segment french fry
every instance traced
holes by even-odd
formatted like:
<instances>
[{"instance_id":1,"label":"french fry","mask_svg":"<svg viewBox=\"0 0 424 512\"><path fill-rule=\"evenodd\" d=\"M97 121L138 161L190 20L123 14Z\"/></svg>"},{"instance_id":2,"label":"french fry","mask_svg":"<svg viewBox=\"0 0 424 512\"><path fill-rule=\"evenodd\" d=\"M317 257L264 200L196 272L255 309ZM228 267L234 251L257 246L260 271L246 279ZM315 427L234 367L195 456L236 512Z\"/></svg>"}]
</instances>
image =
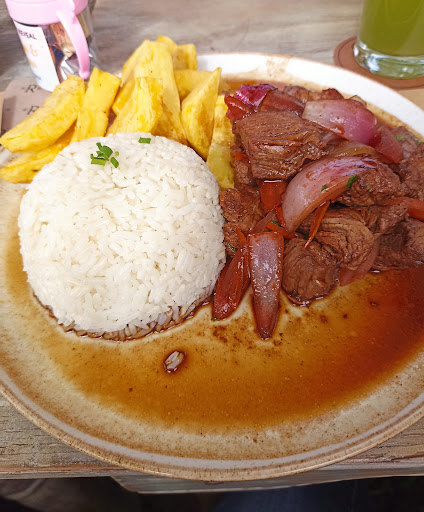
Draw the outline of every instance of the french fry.
<instances>
[{"instance_id":1,"label":"french fry","mask_svg":"<svg viewBox=\"0 0 424 512\"><path fill-rule=\"evenodd\" d=\"M32 181L37 171L41 170L45 164L52 162L59 152L70 143L74 131L74 127L72 127L54 144L44 149L38 151L27 153L15 159L7 165L0 169L0 178L13 183L28 183Z\"/></svg>"},{"instance_id":2,"label":"french fry","mask_svg":"<svg viewBox=\"0 0 424 512\"><path fill-rule=\"evenodd\" d=\"M125 104L108 130L108 134L143 131L141 132L152 132L158 123L162 115L162 104L163 88L161 83L157 80L153 78L135 78L134 87L129 99Z\"/></svg>"},{"instance_id":3,"label":"french fry","mask_svg":"<svg viewBox=\"0 0 424 512\"><path fill-rule=\"evenodd\" d=\"M227 107L224 101L224 96L220 95L217 99L215 108L214 125L211 145L210 146L206 163L217 179L219 186L223 189L234 187L234 171L231 164L232 158L230 148L234 143L234 136L232 132L232 126L230 120L226 117Z\"/></svg>"},{"instance_id":4,"label":"french fry","mask_svg":"<svg viewBox=\"0 0 424 512\"><path fill-rule=\"evenodd\" d=\"M182 103L182 111L181 118L187 137L189 143L196 151L200 155L206 160L208 155L209 148L211 143L214 123L214 112L217 99L221 73L221 69L217 68L205 82L201 83L186 97Z\"/></svg>"},{"instance_id":5,"label":"french fry","mask_svg":"<svg viewBox=\"0 0 424 512\"><path fill-rule=\"evenodd\" d=\"M180 115L181 111L180 101L174 77L172 58L167 44L159 42L146 41L140 46L144 49L140 53L138 62L134 70L134 77L146 77L155 78L161 82L163 86L163 119L160 119L156 129L152 134L169 137L182 143L186 143L186 138Z\"/></svg>"},{"instance_id":6,"label":"french fry","mask_svg":"<svg viewBox=\"0 0 424 512\"><path fill-rule=\"evenodd\" d=\"M76 127L73 135L72 142L104 135L108 126L110 109L120 85L120 79L116 76L99 70L95 67L92 72L77 120Z\"/></svg>"},{"instance_id":7,"label":"french fry","mask_svg":"<svg viewBox=\"0 0 424 512\"><path fill-rule=\"evenodd\" d=\"M124 84L120 89L113 104L112 109L116 116L117 116L122 109L129 98L134 88L135 80L136 79L132 78Z\"/></svg>"},{"instance_id":8,"label":"french fry","mask_svg":"<svg viewBox=\"0 0 424 512\"><path fill-rule=\"evenodd\" d=\"M75 75L70 75L66 80L56 87L52 94L47 98L42 106L20 123L0 137L0 143L11 152L24 152L37 151L49 147L61 137L72 125L75 121L80 110L85 93L85 84L83 79Z\"/></svg>"},{"instance_id":9,"label":"french fry","mask_svg":"<svg viewBox=\"0 0 424 512\"><path fill-rule=\"evenodd\" d=\"M209 78L212 72L203 70L183 69L185 70L174 70L174 75L180 99L181 102L188 96L195 87Z\"/></svg>"},{"instance_id":10,"label":"french fry","mask_svg":"<svg viewBox=\"0 0 424 512\"><path fill-rule=\"evenodd\" d=\"M173 54L173 65L176 70L186 69L197 70L197 58L196 47L192 44L185 44L183 45L178 45L176 50Z\"/></svg>"}]
</instances>

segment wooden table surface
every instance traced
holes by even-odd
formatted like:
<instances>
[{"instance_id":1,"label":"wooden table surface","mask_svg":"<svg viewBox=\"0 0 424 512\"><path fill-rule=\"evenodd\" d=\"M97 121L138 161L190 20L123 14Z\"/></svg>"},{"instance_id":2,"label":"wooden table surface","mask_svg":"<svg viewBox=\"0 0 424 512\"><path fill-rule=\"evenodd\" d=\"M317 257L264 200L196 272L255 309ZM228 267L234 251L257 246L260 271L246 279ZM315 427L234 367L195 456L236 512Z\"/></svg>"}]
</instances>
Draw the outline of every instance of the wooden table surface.
<instances>
[{"instance_id":1,"label":"wooden table surface","mask_svg":"<svg viewBox=\"0 0 424 512\"><path fill-rule=\"evenodd\" d=\"M299 0L264 0L260 2L233 0L216 0L212 3L201 0L146 2L127 0L119 5L113 0L97 0L93 12L95 36L104 67L107 71L119 69L129 54L143 39L165 34L177 41L195 43L199 53L227 51L254 51L287 54L333 64L333 52L338 43L356 33L361 7L361 0L303 0L300 4ZM402 475L424 475L424 419L397 436L375 448L341 463L300 475L257 482L216 484L167 479L134 473L96 460L58 441L41 431L22 416L4 399L0 396L0 478L20 478L111 475L128 488L142 492L175 492L201 490L207 491L227 489L280 487L291 485L377 476ZM0 91L14 78L32 76L13 24L8 16L5 5L0 2Z\"/></svg>"}]
</instances>

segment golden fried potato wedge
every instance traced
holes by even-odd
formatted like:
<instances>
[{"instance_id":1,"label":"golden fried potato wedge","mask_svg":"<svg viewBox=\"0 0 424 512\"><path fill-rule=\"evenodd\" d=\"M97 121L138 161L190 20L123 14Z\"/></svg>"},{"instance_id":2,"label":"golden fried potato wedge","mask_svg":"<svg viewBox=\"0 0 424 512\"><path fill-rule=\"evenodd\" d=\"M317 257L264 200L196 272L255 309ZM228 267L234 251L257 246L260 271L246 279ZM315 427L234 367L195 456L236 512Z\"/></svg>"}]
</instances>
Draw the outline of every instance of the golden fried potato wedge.
<instances>
[{"instance_id":1,"label":"golden fried potato wedge","mask_svg":"<svg viewBox=\"0 0 424 512\"><path fill-rule=\"evenodd\" d=\"M196 47L192 44L184 44L182 45L178 45L176 50L172 55L174 69L179 70L184 69L197 70L197 58Z\"/></svg>"},{"instance_id":2,"label":"golden fried potato wedge","mask_svg":"<svg viewBox=\"0 0 424 512\"><path fill-rule=\"evenodd\" d=\"M182 70L174 70L174 75L180 99L181 102L187 97L196 86L205 81L210 77L211 71L187 69Z\"/></svg>"},{"instance_id":3,"label":"golden fried potato wedge","mask_svg":"<svg viewBox=\"0 0 424 512\"><path fill-rule=\"evenodd\" d=\"M72 140L72 142L99 136L104 136L109 122L109 112L121 82L118 77L109 73L101 71L96 68L94 68L89 81L86 93L83 100L81 109L78 115L76 126Z\"/></svg>"},{"instance_id":4,"label":"golden fried potato wedge","mask_svg":"<svg viewBox=\"0 0 424 512\"><path fill-rule=\"evenodd\" d=\"M234 187L234 170L231 164L232 158L230 148L234 143L234 136L232 132L232 126L230 120L226 117L227 107L224 101L224 96L220 95L217 99L215 107L214 125L212 139L206 163L217 179L218 183L222 189L230 188Z\"/></svg>"},{"instance_id":5,"label":"golden fried potato wedge","mask_svg":"<svg viewBox=\"0 0 424 512\"><path fill-rule=\"evenodd\" d=\"M120 89L113 104L112 109L117 116L129 98L134 88L135 78L132 78L124 84Z\"/></svg>"},{"instance_id":6,"label":"golden fried potato wedge","mask_svg":"<svg viewBox=\"0 0 424 512\"><path fill-rule=\"evenodd\" d=\"M108 134L142 131L143 132L152 132L158 123L162 115L162 106L163 88L161 83L156 78L135 78L133 90L129 98L108 130Z\"/></svg>"},{"instance_id":7,"label":"golden fried potato wedge","mask_svg":"<svg viewBox=\"0 0 424 512\"><path fill-rule=\"evenodd\" d=\"M158 125L159 133L153 134L166 136L165 133L173 134L169 137L182 143L186 143L186 138L180 115L181 109L180 101L173 71L173 66L171 54L167 44L159 42L146 41L142 44L143 50L139 56L138 62L134 71L134 77L144 77L155 78L161 82L163 86L163 116Z\"/></svg>"},{"instance_id":8,"label":"golden fried potato wedge","mask_svg":"<svg viewBox=\"0 0 424 512\"><path fill-rule=\"evenodd\" d=\"M44 149L38 151L27 153L15 159L7 165L0 169L0 178L13 183L27 183L31 182L37 172L42 169L44 165L53 161L59 152L70 143L74 131L74 127L71 127L56 143Z\"/></svg>"},{"instance_id":9,"label":"golden fried potato wedge","mask_svg":"<svg viewBox=\"0 0 424 512\"><path fill-rule=\"evenodd\" d=\"M76 120L82 104L85 93L85 84L83 79L75 75L70 75L67 79L55 88L53 92L46 100L42 106L20 123L0 137L0 143L11 152L24 152L41 150L50 146L60 138L72 125Z\"/></svg>"},{"instance_id":10,"label":"golden fried potato wedge","mask_svg":"<svg viewBox=\"0 0 424 512\"><path fill-rule=\"evenodd\" d=\"M193 148L206 160L211 142L212 138L214 123L214 112L217 99L221 73L221 69L217 68L205 82L201 83L186 97L182 103L182 113L181 115L188 141Z\"/></svg>"}]
</instances>

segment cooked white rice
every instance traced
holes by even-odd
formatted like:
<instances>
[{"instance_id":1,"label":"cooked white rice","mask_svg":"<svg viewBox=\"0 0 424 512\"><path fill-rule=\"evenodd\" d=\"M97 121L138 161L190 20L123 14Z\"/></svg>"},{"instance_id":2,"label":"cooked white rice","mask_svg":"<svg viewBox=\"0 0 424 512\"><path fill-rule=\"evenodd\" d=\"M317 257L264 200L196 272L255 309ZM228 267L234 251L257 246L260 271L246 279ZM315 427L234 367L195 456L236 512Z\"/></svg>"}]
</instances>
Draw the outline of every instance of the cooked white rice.
<instances>
[{"instance_id":1,"label":"cooked white rice","mask_svg":"<svg viewBox=\"0 0 424 512\"><path fill-rule=\"evenodd\" d=\"M50 309L61 325L79 332L119 339L136 337L180 321L211 293L225 259L223 240L223 219L218 199L219 189L216 179L201 158L191 149L176 142L146 134L116 134L71 144L36 176L22 200L19 219L21 251L29 283L40 302ZM96 154L98 141L119 153L119 166L115 169L109 161L105 166L91 164L90 154ZM151 137L151 144L138 143L140 136Z\"/></svg>"}]
</instances>

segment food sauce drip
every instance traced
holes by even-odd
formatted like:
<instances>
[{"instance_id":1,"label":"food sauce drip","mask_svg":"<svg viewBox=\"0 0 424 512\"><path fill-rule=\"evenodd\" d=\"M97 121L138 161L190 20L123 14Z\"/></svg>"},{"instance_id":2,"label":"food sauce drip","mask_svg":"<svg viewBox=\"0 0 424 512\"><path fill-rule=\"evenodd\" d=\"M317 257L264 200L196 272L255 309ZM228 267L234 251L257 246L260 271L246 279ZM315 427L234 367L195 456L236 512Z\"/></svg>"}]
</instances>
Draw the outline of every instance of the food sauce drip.
<instances>
[{"instance_id":1,"label":"food sauce drip","mask_svg":"<svg viewBox=\"0 0 424 512\"><path fill-rule=\"evenodd\" d=\"M210 305L203 306L191 320L166 332L140 340L120 343L84 338L63 331L33 297L22 268L17 236L10 243L6 260L8 273L7 291L22 311L22 332L16 331L15 336L27 336L33 350L42 351L53 363L61 379L68 381L84 395L119 414L158 426L172 426L177 423L188 431L205 432L214 429L259 428L297 419L306 419L342 406L370 392L407 364L424 345L424 268L373 274L307 307L295 307L283 298L282 314L274 336L268 341L261 341L255 331L248 295L241 309L227 321L212 321ZM164 359L175 350L186 354L177 371L169 373L164 370ZM4 360L4 368L14 363ZM32 330L24 329L25 324L33 326Z\"/></svg>"}]
</instances>

